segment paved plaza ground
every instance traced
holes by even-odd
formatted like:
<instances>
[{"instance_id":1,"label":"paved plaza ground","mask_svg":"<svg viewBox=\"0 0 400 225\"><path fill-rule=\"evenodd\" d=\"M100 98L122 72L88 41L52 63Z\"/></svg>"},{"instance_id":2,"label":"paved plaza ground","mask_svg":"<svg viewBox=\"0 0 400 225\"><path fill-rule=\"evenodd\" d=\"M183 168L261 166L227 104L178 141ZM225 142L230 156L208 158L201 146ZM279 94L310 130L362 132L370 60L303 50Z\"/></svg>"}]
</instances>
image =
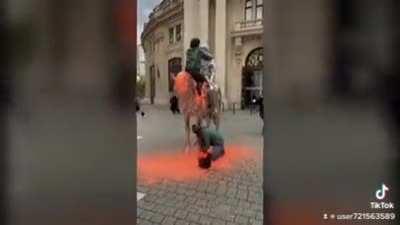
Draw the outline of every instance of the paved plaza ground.
<instances>
[{"instance_id":1,"label":"paved plaza ground","mask_svg":"<svg viewBox=\"0 0 400 225\"><path fill-rule=\"evenodd\" d=\"M374 197L374 192L382 182L389 183L394 188L391 166L395 154L391 150L381 110L377 106L361 105L337 105L334 104L306 111L296 110L285 107L271 106L266 109L268 127L267 136L271 141L268 145L266 171L274 171L266 175L270 193L262 193L262 157L257 161L245 161L230 173L210 172L205 182L181 183L166 181L150 186L139 183L138 191L146 193L145 197L138 202L138 224L263 224L262 206L263 195L268 194L271 205L270 219L275 220L270 224L297 224L300 220L306 224L320 224L324 212L343 213L349 211L363 211L368 209L370 199ZM148 117L138 119L138 135L142 135L143 139L139 141L139 156L163 147L170 150L174 146L180 150L183 132L183 123L180 116L173 116L165 109L154 110L148 109ZM262 150L263 140L261 134L262 124L257 114L251 114L247 111L240 111L235 115L230 111L223 114L222 130L228 142L240 144ZM157 124L160 129L152 130L148 123ZM163 141L148 140L149 137L155 137Z\"/></svg>"},{"instance_id":2,"label":"paved plaza ground","mask_svg":"<svg viewBox=\"0 0 400 225\"><path fill-rule=\"evenodd\" d=\"M167 178L154 183L141 182L140 171L139 172L137 191L146 195L138 201L138 214L137 221L139 225L154 224L174 224L178 225L189 224L216 224L220 225L239 224L262 224L263 219L262 164L263 139L262 134L262 121L257 114L252 114L248 111L237 111L234 115L232 111L226 111L222 117L221 130L225 137L227 145L237 145L246 146L257 151L257 157L237 161L232 168L222 171L212 169L201 177L195 177L191 180L179 181ZM173 115L166 107L145 106L146 117L138 117L138 152L138 157L144 156L166 150L172 154L182 151L184 134L183 119L181 115Z\"/></svg>"},{"instance_id":3,"label":"paved plaza ground","mask_svg":"<svg viewBox=\"0 0 400 225\"><path fill-rule=\"evenodd\" d=\"M383 182L397 191L391 166L395 153L390 147L380 108L340 106L330 106L304 112L282 106L266 105L268 147L266 164L268 193L261 193L262 175L262 158L238 161L234 168L222 171L212 170L205 176L195 176L189 183L166 180L150 184L139 181L138 191L146 194L138 203L139 217L135 216L133 209L136 198L133 175L135 136L136 131L143 138L138 140L138 158L162 152L168 155L173 155L182 150L184 131L182 117L173 115L165 108L144 107L145 117L137 116L137 128L135 124L135 113L124 116L109 106L93 106L84 102L85 108L72 99L76 106L67 101L55 101L46 107L18 108L9 122L10 132L10 166L14 178L9 182L13 225L26 224L94 224L98 223L127 225L138 219L139 224L167 224L174 220L176 224L241 224L261 223L262 195L267 196L279 221L269 224L299 224L302 220L306 224L320 224L324 212L366 211L377 189ZM251 114L247 111L238 111L235 115L229 111L224 113L221 128L228 144L245 146L260 151L264 143L261 135L262 123L257 114ZM395 201L394 196L389 196L388 201Z\"/></svg>"}]
</instances>

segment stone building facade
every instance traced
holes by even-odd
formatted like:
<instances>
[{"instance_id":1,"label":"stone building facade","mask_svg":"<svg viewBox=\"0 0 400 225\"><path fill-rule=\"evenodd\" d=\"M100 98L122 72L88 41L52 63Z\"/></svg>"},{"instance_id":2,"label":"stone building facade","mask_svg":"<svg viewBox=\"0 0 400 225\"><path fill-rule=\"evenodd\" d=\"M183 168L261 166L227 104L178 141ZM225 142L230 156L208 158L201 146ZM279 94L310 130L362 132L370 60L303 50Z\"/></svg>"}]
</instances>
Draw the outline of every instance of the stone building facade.
<instances>
[{"instance_id":1,"label":"stone building facade","mask_svg":"<svg viewBox=\"0 0 400 225\"><path fill-rule=\"evenodd\" d=\"M143 49L141 44L138 44L137 47L137 55L136 59L137 65L137 76L144 77L145 75L145 59Z\"/></svg>"},{"instance_id":2,"label":"stone building facade","mask_svg":"<svg viewBox=\"0 0 400 225\"><path fill-rule=\"evenodd\" d=\"M154 104L167 104L173 90L173 84L170 79L185 67L185 51L189 46L190 40L195 37L200 38L201 42L207 44L215 57L217 67L216 72L217 82L221 88L224 103L228 108L234 104L246 106L251 98L262 94L263 66L263 0L257 0L168 0L164 0L157 6L149 16L149 21L145 25L141 37L146 59L146 97Z\"/></svg>"}]
</instances>

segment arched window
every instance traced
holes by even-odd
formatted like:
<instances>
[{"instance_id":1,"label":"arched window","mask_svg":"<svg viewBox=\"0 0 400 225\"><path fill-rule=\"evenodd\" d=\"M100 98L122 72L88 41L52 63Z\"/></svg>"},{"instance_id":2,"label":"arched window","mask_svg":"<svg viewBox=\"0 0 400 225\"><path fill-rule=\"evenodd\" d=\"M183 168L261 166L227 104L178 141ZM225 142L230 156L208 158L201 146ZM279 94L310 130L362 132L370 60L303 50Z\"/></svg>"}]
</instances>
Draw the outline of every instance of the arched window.
<instances>
[{"instance_id":1,"label":"arched window","mask_svg":"<svg viewBox=\"0 0 400 225\"><path fill-rule=\"evenodd\" d=\"M263 89L263 48L262 48L257 48L251 51L248 55L246 59L245 66L243 67L242 76L242 109L250 106L253 99L261 96Z\"/></svg>"},{"instance_id":2,"label":"arched window","mask_svg":"<svg viewBox=\"0 0 400 225\"><path fill-rule=\"evenodd\" d=\"M254 70L262 70L263 68L263 48L257 48L250 52L246 60L246 67L250 68Z\"/></svg>"},{"instance_id":3,"label":"arched window","mask_svg":"<svg viewBox=\"0 0 400 225\"><path fill-rule=\"evenodd\" d=\"M263 0L246 0L245 3L245 20L247 21L258 20L263 18Z\"/></svg>"}]
</instances>

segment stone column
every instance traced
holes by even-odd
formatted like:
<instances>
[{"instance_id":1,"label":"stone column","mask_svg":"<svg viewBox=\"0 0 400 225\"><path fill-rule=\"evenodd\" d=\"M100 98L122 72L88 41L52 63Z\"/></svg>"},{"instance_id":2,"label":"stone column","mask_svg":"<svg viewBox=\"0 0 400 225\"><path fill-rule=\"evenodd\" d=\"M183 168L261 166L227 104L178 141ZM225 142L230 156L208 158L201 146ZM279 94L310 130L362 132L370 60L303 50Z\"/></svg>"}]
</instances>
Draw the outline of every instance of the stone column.
<instances>
[{"instance_id":1,"label":"stone column","mask_svg":"<svg viewBox=\"0 0 400 225\"><path fill-rule=\"evenodd\" d=\"M231 78L232 76L232 81L228 88L231 90L228 90L229 94L229 99L230 103L236 103L236 108L240 107L241 98L242 74L242 70L244 58L245 57L243 52L242 43L243 42L242 37L235 37L234 40L234 46L232 47L233 55L230 61L231 69L228 68L228 73Z\"/></svg>"},{"instance_id":2,"label":"stone column","mask_svg":"<svg viewBox=\"0 0 400 225\"><path fill-rule=\"evenodd\" d=\"M209 0L200 0L200 35L199 37L202 43L207 43L209 47L210 44L209 43Z\"/></svg>"},{"instance_id":3,"label":"stone column","mask_svg":"<svg viewBox=\"0 0 400 225\"><path fill-rule=\"evenodd\" d=\"M215 47L216 69L216 74L217 82L220 87L222 94L222 98L226 107L226 43L227 33L226 10L226 4L227 0L216 0L216 21L215 43Z\"/></svg>"},{"instance_id":4,"label":"stone column","mask_svg":"<svg viewBox=\"0 0 400 225\"><path fill-rule=\"evenodd\" d=\"M184 36L184 49L185 51L189 48L191 39L198 36L199 31L199 27L197 25L199 19L198 1L192 0L188 1L184 1L184 28L183 32ZM183 58L183 62L186 62L186 55L184 54ZM183 63L184 67L185 63Z\"/></svg>"}]
</instances>

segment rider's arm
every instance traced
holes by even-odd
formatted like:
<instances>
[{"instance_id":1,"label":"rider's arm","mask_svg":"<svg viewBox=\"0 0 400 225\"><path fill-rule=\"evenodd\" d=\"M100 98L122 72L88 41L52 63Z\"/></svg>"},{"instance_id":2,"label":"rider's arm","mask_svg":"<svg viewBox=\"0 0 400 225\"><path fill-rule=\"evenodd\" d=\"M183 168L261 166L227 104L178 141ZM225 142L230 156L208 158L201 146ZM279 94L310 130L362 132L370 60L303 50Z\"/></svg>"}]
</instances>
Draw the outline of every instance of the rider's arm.
<instances>
[{"instance_id":1,"label":"rider's arm","mask_svg":"<svg viewBox=\"0 0 400 225\"><path fill-rule=\"evenodd\" d=\"M186 61L185 64L187 69L189 64L189 60L190 56L189 58L190 50L189 48L186 52Z\"/></svg>"},{"instance_id":2,"label":"rider's arm","mask_svg":"<svg viewBox=\"0 0 400 225\"><path fill-rule=\"evenodd\" d=\"M200 53L202 58L206 60L212 60L213 58L213 57L209 51L203 48L200 48Z\"/></svg>"}]
</instances>

